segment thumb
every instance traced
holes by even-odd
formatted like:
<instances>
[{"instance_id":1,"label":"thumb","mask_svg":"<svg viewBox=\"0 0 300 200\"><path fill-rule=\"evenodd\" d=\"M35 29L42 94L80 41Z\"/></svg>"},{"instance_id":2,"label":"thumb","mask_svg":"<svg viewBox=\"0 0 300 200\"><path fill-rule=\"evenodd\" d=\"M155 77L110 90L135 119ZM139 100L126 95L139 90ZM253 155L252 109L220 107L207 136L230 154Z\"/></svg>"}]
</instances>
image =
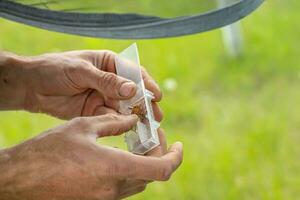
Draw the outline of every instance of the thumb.
<instances>
[{"instance_id":1,"label":"thumb","mask_svg":"<svg viewBox=\"0 0 300 200\"><path fill-rule=\"evenodd\" d=\"M129 80L119 76L113 73L101 71L99 71L97 79L98 86L97 90L98 90L107 96L114 99L128 99L132 97L133 97L136 92L136 84L133 82Z\"/></svg>"},{"instance_id":2,"label":"thumb","mask_svg":"<svg viewBox=\"0 0 300 200\"><path fill-rule=\"evenodd\" d=\"M101 129L99 129L98 136L98 137L113 136L122 134L128 131L134 127L137 123L139 119L137 115L128 115L114 114L110 113L105 115L104 114L101 126Z\"/></svg>"},{"instance_id":3,"label":"thumb","mask_svg":"<svg viewBox=\"0 0 300 200\"><path fill-rule=\"evenodd\" d=\"M119 76L113 73L102 71L94 67L90 67L89 69L85 70L85 74L81 76L85 77L82 80L86 83L82 83L87 87L92 88L98 91L108 97L114 99L119 100L132 98L136 92L136 84L133 82L129 80Z\"/></svg>"},{"instance_id":4,"label":"thumb","mask_svg":"<svg viewBox=\"0 0 300 200\"><path fill-rule=\"evenodd\" d=\"M95 137L95 138L109 136L119 135L128 131L136 124L138 120L138 116L134 115L123 115L115 114L109 113L111 114L100 115L102 116L86 117L81 117L74 120L73 120L76 125L79 134L84 134Z\"/></svg>"}]
</instances>

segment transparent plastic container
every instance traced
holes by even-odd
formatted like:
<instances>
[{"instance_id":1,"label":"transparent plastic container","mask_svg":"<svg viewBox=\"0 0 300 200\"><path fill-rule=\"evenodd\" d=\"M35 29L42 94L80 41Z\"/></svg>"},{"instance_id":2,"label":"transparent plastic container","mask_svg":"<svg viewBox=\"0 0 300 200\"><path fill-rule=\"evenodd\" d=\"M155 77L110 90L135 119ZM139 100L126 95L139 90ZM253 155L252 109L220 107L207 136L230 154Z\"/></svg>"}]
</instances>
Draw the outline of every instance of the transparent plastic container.
<instances>
[{"instance_id":1,"label":"transparent plastic container","mask_svg":"<svg viewBox=\"0 0 300 200\"><path fill-rule=\"evenodd\" d=\"M154 148L160 144L157 131L160 125L157 121L155 121L151 102L154 97L152 93L145 88L144 83L142 78L140 65L138 52L136 43L135 43L129 47L119 54L116 58L116 70L118 75L130 80L136 83L137 87L137 91L135 96L132 99L120 101L120 105L119 112L123 114L135 114L139 116L139 120L134 128L125 134L125 140L127 144L129 151L133 153L142 155L146 153Z\"/></svg>"}]
</instances>

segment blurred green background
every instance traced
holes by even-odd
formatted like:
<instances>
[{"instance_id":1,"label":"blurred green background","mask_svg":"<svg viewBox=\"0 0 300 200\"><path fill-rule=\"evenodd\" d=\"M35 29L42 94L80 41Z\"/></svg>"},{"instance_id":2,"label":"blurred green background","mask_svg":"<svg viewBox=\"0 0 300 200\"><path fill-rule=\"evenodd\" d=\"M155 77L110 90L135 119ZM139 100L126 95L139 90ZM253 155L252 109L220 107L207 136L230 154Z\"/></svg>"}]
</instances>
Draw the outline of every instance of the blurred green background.
<instances>
[{"instance_id":1,"label":"blurred green background","mask_svg":"<svg viewBox=\"0 0 300 200\"><path fill-rule=\"evenodd\" d=\"M222 42L221 31L217 30L207 33L178 38L138 41L141 62L158 82L164 92L164 98L161 105L165 113L163 124L169 143L179 140L184 143L185 156L183 164L168 182L164 183L157 182L150 184L145 192L129 199L137 200L148 199L180 200L219 199L300 199L300 116L299 112L300 94L300 42L300 1L294 0L267 0L262 7L253 14L242 21L245 44L245 52L241 58L232 59L227 56ZM86 38L45 31L0 19L0 49L14 52L23 55L35 55L44 53L82 49L109 49L119 52L135 41L124 41ZM0 147L8 147L19 143L63 122L45 115L11 111L13 112L0 112ZM102 143L124 147L123 137L104 139Z\"/></svg>"}]
</instances>

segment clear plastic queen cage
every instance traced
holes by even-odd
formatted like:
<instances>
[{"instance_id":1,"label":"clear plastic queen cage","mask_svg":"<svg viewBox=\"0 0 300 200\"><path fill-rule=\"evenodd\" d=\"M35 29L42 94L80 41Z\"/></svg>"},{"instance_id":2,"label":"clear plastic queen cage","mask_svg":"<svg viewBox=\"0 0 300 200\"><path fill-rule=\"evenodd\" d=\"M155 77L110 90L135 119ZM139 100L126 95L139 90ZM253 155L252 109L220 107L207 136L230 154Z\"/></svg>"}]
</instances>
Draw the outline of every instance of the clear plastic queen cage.
<instances>
[{"instance_id":1,"label":"clear plastic queen cage","mask_svg":"<svg viewBox=\"0 0 300 200\"><path fill-rule=\"evenodd\" d=\"M159 145L159 140L157 130L159 126L159 122L155 121L151 102L154 97L152 93L145 88L144 83L142 77L137 46L135 42L129 47L119 54L116 58L115 62L117 74L136 83L137 87L137 91L134 97L128 100L120 101L120 105L119 112L123 114L135 114L139 116L139 120L134 128L125 134L125 140L127 144L129 151L133 153L142 155L146 153L154 148Z\"/></svg>"}]
</instances>

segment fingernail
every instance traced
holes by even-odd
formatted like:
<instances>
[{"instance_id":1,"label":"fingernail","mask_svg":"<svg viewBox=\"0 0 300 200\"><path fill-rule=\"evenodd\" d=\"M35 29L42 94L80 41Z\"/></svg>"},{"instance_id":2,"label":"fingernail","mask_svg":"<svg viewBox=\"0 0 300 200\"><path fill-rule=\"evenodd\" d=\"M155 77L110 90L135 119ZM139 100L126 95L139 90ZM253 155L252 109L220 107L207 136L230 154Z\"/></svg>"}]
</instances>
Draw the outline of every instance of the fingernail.
<instances>
[{"instance_id":1,"label":"fingernail","mask_svg":"<svg viewBox=\"0 0 300 200\"><path fill-rule=\"evenodd\" d=\"M120 96L125 97L127 97L131 95L135 89L136 86L135 83L131 82L126 82L122 84L119 91Z\"/></svg>"},{"instance_id":2,"label":"fingernail","mask_svg":"<svg viewBox=\"0 0 300 200\"><path fill-rule=\"evenodd\" d=\"M139 119L138 115L134 114L131 115L131 116L136 119Z\"/></svg>"}]
</instances>

